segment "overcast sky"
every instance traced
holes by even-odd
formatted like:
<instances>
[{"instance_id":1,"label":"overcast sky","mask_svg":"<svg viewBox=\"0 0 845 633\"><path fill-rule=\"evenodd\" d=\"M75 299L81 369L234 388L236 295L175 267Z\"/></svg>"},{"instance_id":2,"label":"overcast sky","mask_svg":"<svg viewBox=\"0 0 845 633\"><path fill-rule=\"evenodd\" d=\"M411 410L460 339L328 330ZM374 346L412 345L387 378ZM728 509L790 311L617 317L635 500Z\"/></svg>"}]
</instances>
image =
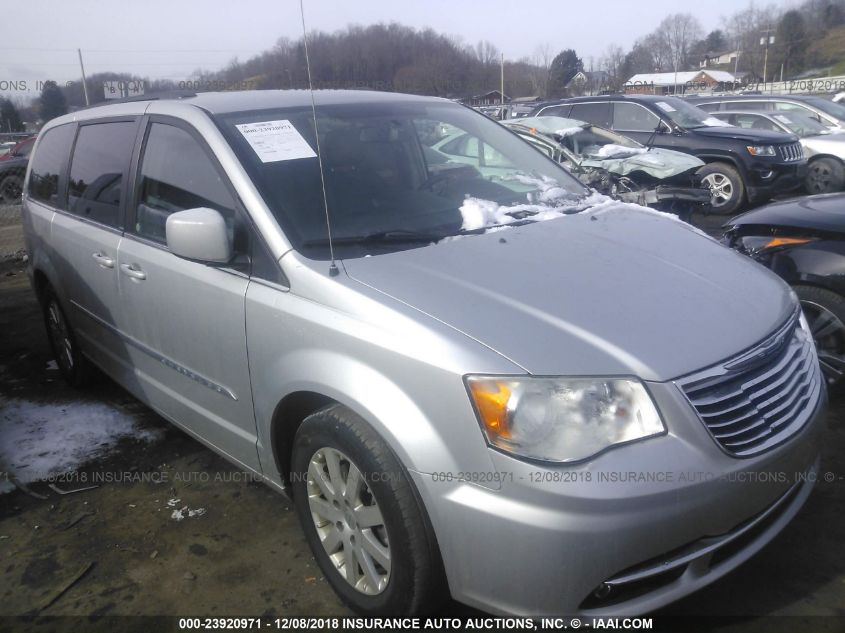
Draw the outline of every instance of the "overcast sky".
<instances>
[{"instance_id":1,"label":"overcast sky","mask_svg":"<svg viewBox=\"0 0 845 633\"><path fill-rule=\"evenodd\" d=\"M301 35L299 0L119 0L5 0L3 11L5 28L0 43L0 88L6 95L36 96L35 81L50 79L63 82L80 78L76 48L82 48L86 72L119 71L155 78L186 79L196 69L218 70L235 56L243 60L272 46L281 35L295 39ZM308 30L334 31L348 25L395 21L415 27L426 27L457 36L470 45L484 38L496 44L509 60L532 55L540 43L549 42L555 51L573 47L588 66L590 55L599 58L611 43L628 48L637 38L654 29L667 13L689 11L698 17L706 31L721 26L721 18L747 5L731 0L603 0L596 2L575 2L571 0L461 0L305 0ZM781 0L778 4L796 4L796 0ZM7 82L18 82L18 92ZM28 88L22 92L22 79Z\"/></svg>"}]
</instances>

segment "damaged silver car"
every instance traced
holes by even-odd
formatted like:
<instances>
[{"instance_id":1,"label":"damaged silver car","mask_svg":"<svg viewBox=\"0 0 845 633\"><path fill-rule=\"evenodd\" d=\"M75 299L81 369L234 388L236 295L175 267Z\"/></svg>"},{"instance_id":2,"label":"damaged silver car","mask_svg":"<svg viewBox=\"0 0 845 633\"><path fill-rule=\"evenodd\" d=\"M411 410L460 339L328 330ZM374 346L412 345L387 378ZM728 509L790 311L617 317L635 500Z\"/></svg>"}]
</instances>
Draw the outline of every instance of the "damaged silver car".
<instances>
[{"instance_id":1,"label":"damaged silver car","mask_svg":"<svg viewBox=\"0 0 845 633\"><path fill-rule=\"evenodd\" d=\"M702 184L695 172L704 165L703 161L689 154L666 149L647 147L631 139L604 128L577 120L551 116L539 116L501 122L507 127L558 162L562 163L585 184L604 194L625 202L630 202L684 215L694 211L708 211L711 203L711 193Z\"/></svg>"}]
</instances>

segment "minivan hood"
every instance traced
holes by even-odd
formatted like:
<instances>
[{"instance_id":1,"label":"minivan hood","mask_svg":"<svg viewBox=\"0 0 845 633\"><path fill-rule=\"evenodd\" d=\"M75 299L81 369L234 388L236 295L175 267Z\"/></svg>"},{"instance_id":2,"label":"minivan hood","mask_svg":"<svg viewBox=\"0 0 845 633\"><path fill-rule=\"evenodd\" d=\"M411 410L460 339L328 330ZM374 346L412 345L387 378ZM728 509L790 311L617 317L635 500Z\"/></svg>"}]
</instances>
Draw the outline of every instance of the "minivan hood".
<instances>
[{"instance_id":1,"label":"minivan hood","mask_svg":"<svg viewBox=\"0 0 845 633\"><path fill-rule=\"evenodd\" d=\"M750 129L728 126L723 127L719 126L708 126L691 129L691 131L697 134L709 137L720 138L729 138L739 140L773 144L797 142L799 140L796 135L768 130Z\"/></svg>"},{"instance_id":2,"label":"minivan hood","mask_svg":"<svg viewBox=\"0 0 845 633\"><path fill-rule=\"evenodd\" d=\"M528 372L539 375L635 375L647 380L670 380L725 359L760 341L795 310L790 289L769 271L703 235L690 226L638 206L619 203L561 218L465 237L421 248L343 261L346 272L352 278L438 319L502 354Z\"/></svg>"}]
</instances>

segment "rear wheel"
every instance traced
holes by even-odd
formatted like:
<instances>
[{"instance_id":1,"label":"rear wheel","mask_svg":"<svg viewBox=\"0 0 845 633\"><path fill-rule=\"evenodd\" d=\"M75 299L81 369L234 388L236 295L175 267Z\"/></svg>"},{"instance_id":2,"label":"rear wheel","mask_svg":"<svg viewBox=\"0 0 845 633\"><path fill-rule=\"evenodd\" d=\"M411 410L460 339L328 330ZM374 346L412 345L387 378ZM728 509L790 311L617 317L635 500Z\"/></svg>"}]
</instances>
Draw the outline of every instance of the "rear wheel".
<instances>
[{"instance_id":1,"label":"rear wheel","mask_svg":"<svg viewBox=\"0 0 845 633\"><path fill-rule=\"evenodd\" d=\"M716 214L725 215L733 213L739 209L744 202L745 194L745 188L741 177L735 168L725 163L715 162L706 165L700 168L697 173L701 179L701 185L711 190L711 211Z\"/></svg>"},{"instance_id":2,"label":"rear wheel","mask_svg":"<svg viewBox=\"0 0 845 633\"><path fill-rule=\"evenodd\" d=\"M0 179L0 201L7 203L14 203L19 202L22 195L23 180L22 176L15 174L8 175Z\"/></svg>"},{"instance_id":3,"label":"rear wheel","mask_svg":"<svg viewBox=\"0 0 845 633\"><path fill-rule=\"evenodd\" d=\"M828 290L811 286L795 286L794 289L799 298L816 346L821 368L829 384L840 382L845 372L845 297Z\"/></svg>"},{"instance_id":4,"label":"rear wheel","mask_svg":"<svg viewBox=\"0 0 845 633\"><path fill-rule=\"evenodd\" d=\"M814 194L830 193L840 191L845 185L845 167L842 162L833 158L822 157L811 161L808 166L805 181L805 186L807 193Z\"/></svg>"},{"instance_id":5,"label":"rear wheel","mask_svg":"<svg viewBox=\"0 0 845 633\"><path fill-rule=\"evenodd\" d=\"M432 529L409 477L387 445L363 419L341 405L331 405L307 418L296 432L291 473L295 505L311 549L326 578L344 602L358 612L373 616L408 615L435 610L441 600L443 583L439 555Z\"/></svg>"},{"instance_id":6,"label":"rear wheel","mask_svg":"<svg viewBox=\"0 0 845 633\"><path fill-rule=\"evenodd\" d=\"M42 292L42 308L49 341L52 350L59 370L66 381L73 387L83 387L90 383L93 372L93 368L89 361L80 351L75 334L53 290L48 287Z\"/></svg>"}]
</instances>

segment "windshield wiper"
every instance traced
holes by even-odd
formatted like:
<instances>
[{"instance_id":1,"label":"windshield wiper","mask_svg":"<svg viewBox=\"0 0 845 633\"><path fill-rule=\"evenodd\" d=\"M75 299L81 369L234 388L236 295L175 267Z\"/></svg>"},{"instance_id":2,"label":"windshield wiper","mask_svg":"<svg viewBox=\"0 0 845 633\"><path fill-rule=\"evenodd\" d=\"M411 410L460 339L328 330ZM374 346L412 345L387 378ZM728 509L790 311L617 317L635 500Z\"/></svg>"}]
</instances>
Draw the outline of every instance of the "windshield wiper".
<instances>
[{"instance_id":1,"label":"windshield wiper","mask_svg":"<svg viewBox=\"0 0 845 633\"><path fill-rule=\"evenodd\" d=\"M333 245L346 245L392 243L415 243L436 242L447 236L443 234L426 233L411 230L397 229L378 231L361 235L339 236L331 239ZM325 246L329 244L328 237L304 241L303 245L307 247L314 246Z\"/></svg>"}]
</instances>

